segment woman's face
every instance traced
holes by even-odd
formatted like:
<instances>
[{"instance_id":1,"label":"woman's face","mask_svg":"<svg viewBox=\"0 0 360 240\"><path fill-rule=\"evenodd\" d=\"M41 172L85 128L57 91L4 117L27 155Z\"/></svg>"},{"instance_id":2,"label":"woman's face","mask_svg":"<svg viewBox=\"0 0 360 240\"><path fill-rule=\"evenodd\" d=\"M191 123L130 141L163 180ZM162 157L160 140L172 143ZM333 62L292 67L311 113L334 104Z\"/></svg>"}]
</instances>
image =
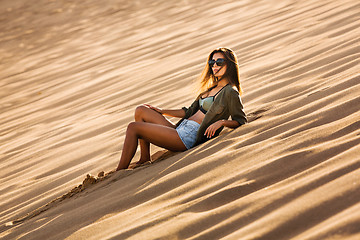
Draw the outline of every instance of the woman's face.
<instances>
[{"instance_id":1,"label":"woman's face","mask_svg":"<svg viewBox=\"0 0 360 240\"><path fill-rule=\"evenodd\" d=\"M213 72L214 76L220 78L226 73L227 66L226 65L226 59L222 52L218 52L214 54L212 58L213 61L221 61L223 60L225 61L222 66L218 66L217 62L215 62L213 66L211 67Z\"/></svg>"}]
</instances>

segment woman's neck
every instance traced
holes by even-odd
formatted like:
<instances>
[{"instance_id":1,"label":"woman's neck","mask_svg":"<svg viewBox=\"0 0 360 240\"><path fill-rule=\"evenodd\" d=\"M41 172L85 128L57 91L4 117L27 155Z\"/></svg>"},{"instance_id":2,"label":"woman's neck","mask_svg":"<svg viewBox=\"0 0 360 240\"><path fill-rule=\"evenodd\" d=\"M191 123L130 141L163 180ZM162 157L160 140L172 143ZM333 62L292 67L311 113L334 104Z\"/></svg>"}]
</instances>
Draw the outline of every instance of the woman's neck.
<instances>
[{"instance_id":1,"label":"woman's neck","mask_svg":"<svg viewBox=\"0 0 360 240\"><path fill-rule=\"evenodd\" d=\"M223 87L227 85L228 83L229 85L229 82L227 78L223 78L225 79L221 79L217 84L218 87Z\"/></svg>"}]
</instances>

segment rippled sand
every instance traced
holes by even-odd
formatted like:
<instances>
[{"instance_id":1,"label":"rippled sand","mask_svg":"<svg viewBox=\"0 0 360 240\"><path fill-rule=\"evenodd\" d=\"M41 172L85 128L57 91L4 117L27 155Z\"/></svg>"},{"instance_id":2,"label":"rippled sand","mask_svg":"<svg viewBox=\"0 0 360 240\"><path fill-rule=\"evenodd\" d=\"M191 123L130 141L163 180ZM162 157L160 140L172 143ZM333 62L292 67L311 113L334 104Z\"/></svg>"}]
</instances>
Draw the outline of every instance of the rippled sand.
<instances>
[{"instance_id":1,"label":"rippled sand","mask_svg":"<svg viewBox=\"0 0 360 240\"><path fill-rule=\"evenodd\" d=\"M1 0L0 8L0 238L7 239L128 239L360 239L360 45L360 4L352 0L336 1L326 0L236 1L172 0L164 1L27 0ZM235 130L225 130L221 136L186 152L161 156L160 148L152 147L155 162L134 169L113 173L119 159L127 123L132 122L135 106L146 102L164 108L178 108L189 105L194 99L194 82L200 73L211 50L220 46L231 47L239 58L244 94L242 98L250 123ZM96 176L102 170L105 174Z\"/></svg>"}]
</instances>

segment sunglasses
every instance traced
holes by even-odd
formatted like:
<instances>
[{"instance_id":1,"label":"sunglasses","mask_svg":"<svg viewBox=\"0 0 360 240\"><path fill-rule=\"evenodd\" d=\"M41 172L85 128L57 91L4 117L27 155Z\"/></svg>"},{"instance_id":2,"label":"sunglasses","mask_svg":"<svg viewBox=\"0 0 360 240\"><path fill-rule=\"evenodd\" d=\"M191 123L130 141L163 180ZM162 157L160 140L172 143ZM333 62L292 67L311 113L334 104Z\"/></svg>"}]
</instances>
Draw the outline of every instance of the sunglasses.
<instances>
[{"instance_id":1,"label":"sunglasses","mask_svg":"<svg viewBox=\"0 0 360 240\"><path fill-rule=\"evenodd\" d=\"M216 62L217 67L218 66L224 66L226 61L226 60L222 58L218 58L215 62L215 60L209 60L208 63L210 67L213 67Z\"/></svg>"}]
</instances>

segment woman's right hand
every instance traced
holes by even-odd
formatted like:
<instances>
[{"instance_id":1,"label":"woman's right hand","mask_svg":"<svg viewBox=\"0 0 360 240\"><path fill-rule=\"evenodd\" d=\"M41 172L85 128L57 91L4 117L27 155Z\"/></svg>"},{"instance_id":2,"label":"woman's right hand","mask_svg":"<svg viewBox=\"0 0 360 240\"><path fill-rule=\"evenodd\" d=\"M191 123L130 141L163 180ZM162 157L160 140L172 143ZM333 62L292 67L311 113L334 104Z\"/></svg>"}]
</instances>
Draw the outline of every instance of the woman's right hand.
<instances>
[{"instance_id":1,"label":"woman's right hand","mask_svg":"<svg viewBox=\"0 0 360 240\"><path fill-rule=\"evenodd\" d=\"M162 109L157 107L151 106L153 105L145 104L143 105L161 114L163 114L162 111Z\"/></svg>"}]
</instances>

